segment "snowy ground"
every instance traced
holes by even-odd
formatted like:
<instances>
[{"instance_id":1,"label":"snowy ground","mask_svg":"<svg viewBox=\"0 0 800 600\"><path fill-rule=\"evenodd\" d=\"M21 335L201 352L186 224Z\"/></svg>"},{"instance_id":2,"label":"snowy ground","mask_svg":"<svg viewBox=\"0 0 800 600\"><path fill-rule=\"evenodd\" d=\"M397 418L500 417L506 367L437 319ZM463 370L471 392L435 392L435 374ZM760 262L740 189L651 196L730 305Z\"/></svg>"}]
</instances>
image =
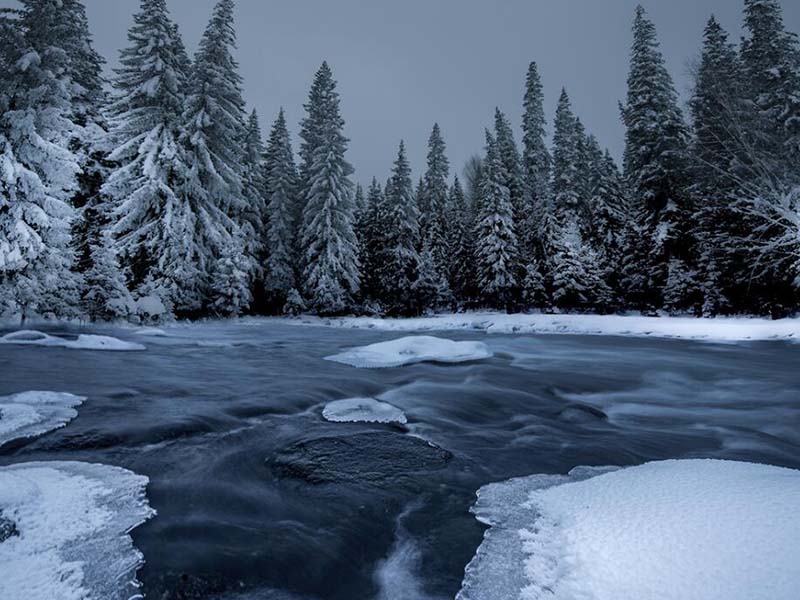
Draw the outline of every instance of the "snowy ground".
<instances>
[{"instance_id":1,"label":"snowy ground","mask_svg":"<svg viewBox=\"0 0 800 600\"><path fill-rule=\"evenodd\" d=\"M19 463L0 469L0 514L14 526L15 532L0 543L0 598L26 600L126 600L139 597L135 574L142 561L142 556L134 547L128 532L154 515L143 494L149 479L117 467L73 462Z\"/></svg>"},{"instance_id":2,"label":"snowy ground","mask_svg":"<svg viewBox=\"0 0 800 600\"><path fill-rule=\"evenodd\" d=\"M391 368L423 362L458 363L490 358L493 354L483 342L460 342L429 336L411 336L355 348L336 355L326 357L326 359L359 368Z\"/></svg>"},{"instance_id":3,"label":"snowy ground","mask_svg":"<svg viewBox=\"0 0 800 600\"><path fill-rule=\"evenodd\" d=\"M575 334L629 336L646 336L668 338L694 339L725 342L787 339L800 341L800 318L773 320L758 318L729 318L701 319L685 317L658 317L603 315L559 315L537 314L466 313L428 317L401 319L387 319L363 317L352 317L325 319L307 316L290 322L312 325L404 332L418 332L458 330L482 331L488 333Z\"/></svg>"},{"instance_id":4,"label":"snowy ground","mask_svg":"<svg viewBox=\"0 0 800 600\"><path fill-rule=\"evenodd\" d=\"M78 415L75 408L83 402L85 398L66 393L31 391L0 398L0 446L13 440L34 437L64 426Z\"/></svg>"},{"instance_id":5,"label":"snowy ground","mask_svg":"<svg viewBox=\"0 0 800 600\"><path fill-rule=\"evenodd\" d=\"M458 600L485 600L489 598L520 598L524 600L640 600L647 597L671 600L796 600L800 595L800 471L756 464L706 460L663 461L620 470L578 469L569 476L535 476L483 487L474 511L478 519L492 526L469 568Z\"/></svg>"}]
</instances>

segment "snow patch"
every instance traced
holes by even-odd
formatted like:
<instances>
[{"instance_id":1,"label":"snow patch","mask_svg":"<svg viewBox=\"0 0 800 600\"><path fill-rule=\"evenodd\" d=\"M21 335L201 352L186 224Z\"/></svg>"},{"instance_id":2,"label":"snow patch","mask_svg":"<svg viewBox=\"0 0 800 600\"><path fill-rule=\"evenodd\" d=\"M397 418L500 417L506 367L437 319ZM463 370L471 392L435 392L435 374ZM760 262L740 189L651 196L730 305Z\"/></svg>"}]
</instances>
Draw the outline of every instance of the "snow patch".
<instances>
[{"instance_id":1,"label":"snow patch","mask_svg":"<svg viewBox=\"0 0 800 600\"><path fill-rule=\"evenodd\" d=\"M0 398L0 446L13 440L34 437L62 427L77 416L76 408L87 398L65 393L61 393L41 391L30 391Z\"/></svg>"},{"instance_id":2,"label":"snow patch","mask_svg":"<svg viewBox=\"0 0 800 600\"><path fill-rule=\"evenodd\" d=\"M137 329L134 333L138 335L149 337L167 337L168 334L162 329L158 328L146 327L145 328Z\"/></svg>"},{"instance_id":3,"label":"snow patch","mask_svg":"<svg viewBox=\"0 0 800 600\"><path fill-rule=\"evenodd\" d=\"M81 334L74 341L46 334L42 332L30 330L23 330L3 335L0 339L0 344L11 345L28 345L66 348L84 350L123 351L143 351L147 348L140 344L124 341L117 338L105 336Z\"/></svg>"},{"instance_id":4,"label":"snow patch","mask_svg":"<svg viewBox=\"0 0 800 600\"><path fill-rule=\"evenodd\" d=\"M42 462L18 464L0 469L0 513L15 524L18 533L0 544L0 598L34 600L127 600L140 597L135 574L143 562L142 554L133 546L129 531L156 514L148 505L144 493L148 479L117 467L75 462Z\"/></svg>"},{"instance_id":5,"label":"snow patch","mask_svg":"<svg viewBox=\"0 0 800 600\"><path fill-rule=\"evenodd\" d=\"M621 600L702 598L706 600L792 600L800 596L800 480L800 471L756 464L709 460L662 461L614 471L578 469L568 476L533 476L483 488L473 512L482 521L492 526L468 569L458 600L484 600L488 598Z\"/></svg>"},{"instance_id":6,"label":"snow patch","mask_svg":"<svg viewBox=\"0 0 800 600\"><path fill-rule=\"evenodd\" d=\"M325 359L359 368L391 368L423 362L458 363L489 358L494 355L484 343L468 341L460 342L428 336L413 336L351 349L343 353L327 357Z\"/></svg>"},{"instance_id":7,"label":"snow patch","mask_svg":"<svg viewBox=\"0 0 800 600\"><path fill-rule=\"evenodd\" d=\"M400 424L407 424L407 418L403 411L393 405L370 398L351 398L328 403L323 410L323 416L327 421L335 422L399 423Z\"/></svg>"},{"instance_id":8,"label":"snow patch","mask_svg":"<svg viewBox=\"0 0 800 600\"><path fill-rule=\"evenodd\" d=\"M476 313L466 313L406 319L387 319L364 317L353 317L333 319L318 319L305 316L302 321L293 321L301 324L398 332L416 332L464 330L503 334L558 334L624 336L691 339L723 342L731 342L786 339L791 340L800 340L800 318L773 320L758 318L723 318L657 317L606 315L575 315Z\"/></svg>"}]
</instances>

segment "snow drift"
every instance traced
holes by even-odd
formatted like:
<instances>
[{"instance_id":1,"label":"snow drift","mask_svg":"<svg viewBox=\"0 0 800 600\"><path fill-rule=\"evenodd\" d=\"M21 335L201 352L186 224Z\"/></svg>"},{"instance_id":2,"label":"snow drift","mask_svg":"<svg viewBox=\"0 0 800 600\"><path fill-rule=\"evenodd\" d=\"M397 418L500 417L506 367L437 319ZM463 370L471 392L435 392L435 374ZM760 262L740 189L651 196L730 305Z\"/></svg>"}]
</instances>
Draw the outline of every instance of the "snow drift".
<instances>
[{"instance_id":1,"label":"snow drift","mask_svg":"<svg viewBox=\"0 0 800 600\"><path fill-rule=\"evenodd\" d=\"M412 336L355 348L336 355L326 357L326 359L359 368L391 368L423 362L458 363L491 358L493 354L484 343L469 341L460 342L429 336Z\"/></svg>"},{"instance_id":2,"label":"snow drift","mask_svg":"<svg viewBox=\"0 0 800 600\"><path fill-rule=\"evenodd\" d=\"M65 393L30 391L0 398L0 446L13 440L34 437L64 426L78 415L75 409L87 398Z\"/></svg>"},{"instance_id":3,"label":"snow drift","mask_svg":"<svg viewBox=\"0 0 800 600\"><path fill-rule=\"evenodd\" d=\"M140 344L124 341L113 337L81 334L74 341L50 335L38 331L24 330L10 333L0 337L0 344L13 345L28 345L52 347L59 347L83 350L128 351L143 351L147 348Z\"/></svg>"},{"instance_id":4,"label":"snow drift","mask_svg":"<svg viewBox=\"0 0 800 600\"><path fill-rule=\"evenodd\" d=\"M22 463L0 469L0 513L14 525L16 532L0 544L0 598L32 600L128 600L139 595L135 574L143 560L142 555L133 546L129 531L156 514L148 505L144 493L148 479L117 467L74 462Z\"/></svg>"},{"instance_id":5,"label":"snow drift","mask_svg":"<svg viewBox=\"0 0 800 600\"><path fill-rule=\"evenodd\" d=\"M327 420L333 422L356 422L379 423L390 423L407 424L407 419L403 411L393 405L370 398L351 398L328 403L323 410L323 417Z\"/></svg>"},{"instance_id":6,"label":"snow drift","mask_svg":"<svg viewBox=\"0 0 800 600\"><path fill-rule=\"evenodd\" d=\"M684 460L652 463L622 470L577 469L568 476L535 476L483 487L473 511L479 520L492 526L468 569L458 600L487 600L498 598L533 600L640 600L648 597L669 600L794 600L800 596L800 471L754 464L708 460Z\"/></svg>"}]
</instances>

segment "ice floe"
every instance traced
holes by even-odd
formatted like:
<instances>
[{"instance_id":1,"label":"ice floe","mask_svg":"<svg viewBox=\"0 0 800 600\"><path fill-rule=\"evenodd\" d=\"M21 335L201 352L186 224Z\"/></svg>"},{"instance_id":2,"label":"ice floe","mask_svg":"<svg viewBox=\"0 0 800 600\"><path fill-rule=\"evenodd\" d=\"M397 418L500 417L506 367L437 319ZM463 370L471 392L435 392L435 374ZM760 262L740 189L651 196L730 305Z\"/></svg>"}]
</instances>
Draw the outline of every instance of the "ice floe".
<instances>
[{"instance_id":1,"label":"ice floe","mask_svg":"<svg viewBox=\"0 0 800 600\"><path fill-rule=\"evenodd\" d=\"M85 398L66 393L62 393L42 391L28 391L0 398L0 446L13 440L34 437L62 427L77 416L75 408L83 402Z\"/></svg>"},{"instance_id":2,"label":"ice floe","mask_svg":"<svg viewBox=\"0 0 800 600\"><path fill-rule=\"evenodd\" d=\"M647 597L665 600L794 600L800 596L800 471L756 464L711 460L661 461L619 470L577 469L568 476L535 476L483 487L473 511L479 520L491 525L477 554L468 567L458 600L520 599L527 600L640 600Z\"/></svg>"},{"instance_id":3,"label":"ice floe","mask_svg":"<svg viewBox=\"0 0 800 600\"><path fill-rule=\"evenodd\" d=\"M407 418L403 411L393 405L370 398L351 398L328 403L323 410L323 417L327 420L333 422L356 422L379 423L390 423L407 424Z\"/></svg>"},{"instance_id":4,"label":"ice floe","mask_svg":"<svg viewBox=\"0 0 800 600\"><path fill-rule=\"evenodd\" d=\"M105 336L81 334L74 340L53 336L42 332L30 330L23 330L10 333L0 337L0 344L13 345L28 345L52 347L60 347L72 349L87 350L122 351L143 351L147 348L140 344L124 341L117 338Z\"/></svg>"},{"instance_id":5,"label":"ice floe","mask_svg":"<svg viewBox=\"0 0 800 600\"><path fill-rule=\"evenodd\" d=\"M352 349L325 359L359 368L389 368L424 362L458 363L489 358L494 355L484 343L473 341L463 341L459 342L430 336L412 336Z\"/></svg>"},{"instance_id":6,"label":"ice floe","mask_svg":"<svg viewBox=\"0 0 800 600\"><path fill-rule=\"evenodd\" d=\"M0 469L0 513L13 524L16 532L0 544L0 598L27 600L127 600L140 597L135 575L143 560L141 553L134 547L129 532L155 514L148 504L144 494L148 479L117 467L75 462L42 462L18 464Z\"/></svg>"},{"instance_id":7,"label":"ice floe","mask_svg":"<svg viewBox=\"0 0 800 600\"><path fill-rule=\"evenodd\" d=\"M459 313L416 318L397 319L362 317L351 317L324 319L306 316L299 320L285 320L290 323L399 332L424 332L464 330L504 334L565 334L623 336L691 339L721 342L730 342L785 339L800 340L800 318L788 318L777 320L741 317L722 318L662 317L651 317L634 315L522 314L488 313Z\"/></svg>"}]
</instances>

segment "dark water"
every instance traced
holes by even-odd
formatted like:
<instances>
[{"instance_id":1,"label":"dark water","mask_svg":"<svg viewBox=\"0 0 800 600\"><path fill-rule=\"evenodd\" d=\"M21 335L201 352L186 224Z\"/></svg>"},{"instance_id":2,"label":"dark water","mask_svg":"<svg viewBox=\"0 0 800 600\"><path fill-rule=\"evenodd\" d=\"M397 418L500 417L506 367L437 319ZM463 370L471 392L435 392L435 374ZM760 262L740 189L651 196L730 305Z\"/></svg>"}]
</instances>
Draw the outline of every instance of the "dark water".
<instances>
[{"instance_id":1,"label":"dark water","mask_svg":"<svg viewBox=\"0 0 800 600\"><path fill-rule=\"evenodd\" d=\"M117 330L92 330L147 344L147 352L123 353L0 346L0 395L34 389L72 392L89 397L72 424L37 440L0 449L0 465L36 460L75 460L114 464L151 477L147 496L159 515L132 533L147 562L140 574L148 598L392 600L453 598L459 589L464 568L482 539L483 529L468 512L476 490L484 484L533 473L564 473L578 465L629 465L666 458L708 457L755 461L800 469L800 346L779 342L724 345L662 340L565 336L487 336L477 333L447 333L446 338L485 340L496 353L494 359L462 365L418 365L386 370L359 370L322 359L345 348L395 338L397 334L304 327L268 322L170 328L168 338L145 338ZM278 472L273 461L282 450L298 442L365 432L420 436L453 453L447 467L420 472L376 473L362 482L359 469L342 483L313 484ZM379 395L407 412L410 432L403 434L388 426L326 423L320 415L325 402L350 397ZM370 451L363 454L365 469L372 467Z\"/></svg>"}]
</instances>

